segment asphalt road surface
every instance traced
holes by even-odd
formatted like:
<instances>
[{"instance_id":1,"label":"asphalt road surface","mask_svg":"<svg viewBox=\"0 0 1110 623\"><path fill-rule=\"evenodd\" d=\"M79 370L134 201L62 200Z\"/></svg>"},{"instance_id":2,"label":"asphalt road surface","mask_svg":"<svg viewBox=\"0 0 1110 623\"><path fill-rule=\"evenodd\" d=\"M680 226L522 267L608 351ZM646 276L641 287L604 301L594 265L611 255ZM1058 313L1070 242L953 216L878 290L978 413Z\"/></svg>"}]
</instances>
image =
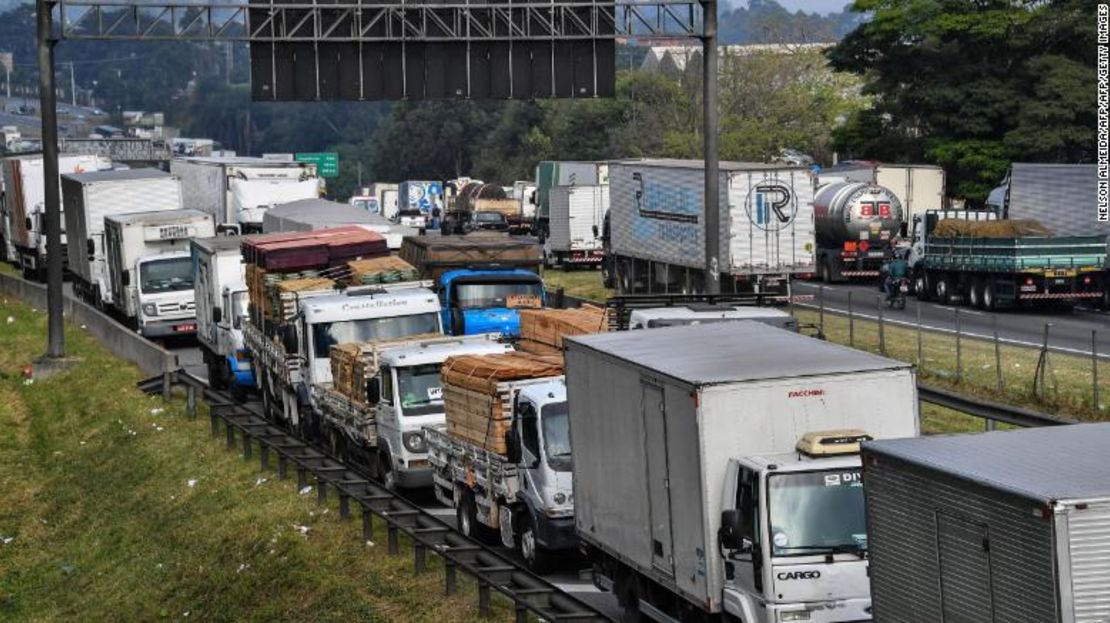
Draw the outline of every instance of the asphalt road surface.
<instances>
[{"instance_id":1,"label":"asphalt road surface","mask_svg":"<svg viewBox=\"0 0 1110 623\"><path fill-rule=\"evenodd\" d=\"M1005 343L1039 348L1044 338L1045 323L1049 323L1049 346L1052 351L1090 356L1092 345L1092 331L1097 331L1096 347L1100 358L1110 358L1110 313L1094 309L1078 308L1071 312L1048 309L1011 310L992 312L972 309L962 306L943 306L933 302L920 302L921 322L924 328L945 332L955 332L955 310L959 310L961 333L971 337L991 338L996 320L1000 339ZM807 282L794 282L794 294L814 295L814 299L801 306L816 308L822 290L826 310L835 313L847 313L848 299L851 292L853 313L862 318L876 319L877 313L876 300L883 295L874 284L843 284L829 285ZM905 310L899 311L883 306L884 319L893 323L916 326L918 300L910 295Z\"/></svg>"}]
</instances>

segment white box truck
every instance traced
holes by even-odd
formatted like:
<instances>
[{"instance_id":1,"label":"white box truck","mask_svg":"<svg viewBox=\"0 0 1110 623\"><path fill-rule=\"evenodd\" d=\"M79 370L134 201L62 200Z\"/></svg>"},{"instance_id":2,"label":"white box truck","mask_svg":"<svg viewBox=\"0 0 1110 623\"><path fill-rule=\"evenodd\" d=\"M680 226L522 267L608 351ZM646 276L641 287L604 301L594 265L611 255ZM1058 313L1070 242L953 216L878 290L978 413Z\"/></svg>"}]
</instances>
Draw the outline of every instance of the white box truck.
<instances>
[{"instance_id":1,"label":"white box truck","mask_svg":"<svg viewBox=\"0 0 1110 623\"><path fill-rule=\"evenodd\" d=\"M42 154L34 154L10 156L0 160L0 173L4 181L4 190L0 200L0 221L4 228L0 233L0 246L8 260L16 263L26 278L45 281L46 277L47 237L45 227L45 192ZM96 171L111 168L110 160L93 155L70 155L64 154L59 156L59 175ZM61 213L62 243L65 254L65 216ZM64 211L64 201L60 208ZM61 190L59 180L59 199Z\"/></svg>"},{"instance_id":2,"label":"white box truck","mask_svg":"<svg viewBox=\"0 0 1110 623\"><path fill-rule=\"evenodd\" d=\"M875 618L886 623L929 621L994 621L1012 623L1105 623L1110 615L1110 422L965 435L870 442L863 445L865 492L871 552L871 578Z\"/></svg>"},{"instance_id":3,"label":"white box truck","mask_svg":"<svg viewBox=\"0 0 1110 623\"><path fill-rule=\"evenodd\" d=\"M278 161L246 157L196 157L172 159L169 172L181 178L185 208L199 210L212 215L219 226L230 229L238 229L238 233L256 233L261 231L264 212L275 205L303 199L319 198L320 181L314 163Z\"/></svg>"},{"instance_id":4,"label":"white box truck","mask_svg":"<svg viewBox=\"0 0 1110 623\"><path fill-rule=\"evenodd\" d=\"M610 187L606 185L585 185L581 186L553 186L548 193L548 233L544 240L545 266L600 266L604 256L601 232L605 215L609 208Z\"/></svg>"},{"instance_id":5,"label":"white box truck","mask_svg":"<svg viewBox=\"0 0 1110 623\"><path fill-rule=\"evenodd\" d=\"M215 390L229 389L236 398L244 398L247 391L255 387L250 358L245 348L242 329L248 315L249 298L245 281L245 269L240 248L241 238L236 235L193 239L190 246L193 267L197 338L207 371L209 383Z\"/></svg>"},{"instance_id":6,"label":"white box truck","mask_svg":"<svg viewBox=\"0 0 1110 623\"><path fill-rule=\"evenodd\" d=\"M105 217L124 213L182 210L182 200L179 180L157 169L134 169L90 172L62 175L62 192L67 238L68 269L71 275L75 294L100 309L112 303L112 291L108 279L105 258L104 229Z\"/></svg>"},{"instance_id":7,"label":"white box truck","mask_svg":"<svg viewBox=\"0 0 1110 623\"><path fill-rule=\"evenodd\" d=\"M705 273L704 168L702 160L625 160L609 164L610 206L608 223L603 236L606 246L606 278L622 293L704 292ZM808 169L775 164L720 162L720 254L721 292L787 292L791 276L814 272L815 237L814 220L814 185Z\"/></svg>"},{"instance_id":8,"label":"white box truck","mask_svg":"<svg viewBox=\"0 0 1110 623\"><path fill-rule=\"evenodd\" d=\"M189 239L215 236L212 216L195 210L175 210L159 212L143 212L107 216L105 220L105 254L112 299L111 307L142 335L148 337L164 337L196 334L194 279L193 265L189 249Z\"/></svg>"},{"instance_id":9,"label":"white box truck","mask_svg":"<svg viewBox=\"0 0 1110 623\"><path fill-rule=\"evenodd\" d=\"M576 526L584 548L593 563L596 584L613 590L627 613L662 621L697 620L725 615L747 623L802 621L825 623L870 620L867 543L858 443L863 438L913 437L919 433L916 379L911 365L747 321L570 337L564 341L573 462Z\"/></svg>"}]
</instances>

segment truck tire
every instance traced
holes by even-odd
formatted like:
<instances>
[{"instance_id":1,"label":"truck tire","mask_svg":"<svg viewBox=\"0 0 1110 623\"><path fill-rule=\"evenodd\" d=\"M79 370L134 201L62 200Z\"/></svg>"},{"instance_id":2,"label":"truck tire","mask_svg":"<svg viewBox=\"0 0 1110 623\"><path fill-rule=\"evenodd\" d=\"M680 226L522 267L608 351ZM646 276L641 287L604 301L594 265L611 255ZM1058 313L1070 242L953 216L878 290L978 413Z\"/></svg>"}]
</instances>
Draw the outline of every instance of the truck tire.
<instances>
[{"instance_id":1,"label":"truck tire","mask_svg":"<svg viewBox=\"0 0 1110 623\"><path fill-rule=\"evenodd\" d=\"M983 283L982 300L982 309L989 311L995 311L998 307L997 300L996 287L993 279L988 279Z\"/></svg>"},{"instance_id":2,"label":"truck tire","mask_svg":"<svg viewBox=\"0 0 1110 623\"><path fill-rule=\"evenodd\" d=\"M460 533L469 538L480 541L478 527L476 512L476 507L473 499L473 495L468 489L464 488L461 491L459 500L456 506L456 512L457 526Z\"/></svg>"},{"instance_id":3,"label":"truck tire","mask_svg":"<svg viewBox=\"0 0 1110 623\"><path fill-rule=\"evenodd\" d=\"M981 309L983 306L983 293L986 287L982 279L974 279L971 283L968 290L968 298L967 303L970 308Z\"/></svg>"},{"instance_id":4,"label":"truck tire","mask_svg":"<svg viewBox=\"0 0 1110 623\"><path fill-rule=\"evenodd\" d=\"M228 383L228 390L234 401L241 404L247 402L247 388L234 381L234 376L229 369L228 373L230 381Z\"/></svg>"},{"instance_id":5,"label":"truck tire","mask_svg":"<svg viewBox=\"0 0 1110 623\"><path fill-rule=\"evenodd\" d=\"M202 353L207 365L207 372L210 387L218 391L223 391L229 389L228 377L225 372L226 366L221 360L202 346Z\"/></svg>"},{"instance_id":6,"label":"truck tire","mask_svg":"<svg viewBox=\"0 0 1110 623\"><path fill-rule=\"evenodd\" d=\"M535 522L530 513L526 509L520 539L520 551L526 563L533 572L541 574L546 572L551 567L551 553L538 543Z\"/></svg>"},{"instance_id":7,"label":"truck tire","mask_svg":"<svg viewBox=\"0 0 1110 623\"><path fill-rule=\"evenodd\" d=\"M932 284L926 272L922 270L916 275L914 282L914 291L919 301L929 301L931 298L932 289L931 291Z\"/></svg>"},{"instance_id":8,"label":"truck tire","mask_svg":"<svg viewBox=\"0 0 1110 623\"><path fill-rule=\"evenodd\" d=\"M614 584L614 592L622 609L621 621L632 623L641 621L639 598L640 599L639 581L635 572L625 568L619 569Z\"/></svg>"},{"instance_id":9,"label":"truck tire","mask_svg":"<svg viewBox=\"0 0 1110 623\"><path fill-rule=\"evenodd\" d=\"M952 283L951 279L947 275L942 275L936 279L935 288L934 292L938 303L945 306L953 304Z\"/></svg>"},{"instance_id":10,"label":"truck tire","mask_svg":"<svg viewBox=\"0 0 1110 623\"><path fill-rule=\"evenodd\" d=\"M382 450L378 455L378 477L384 487L389 491L394 492L398 491L398 483L396 470L393 468L391 457L388 450Z\"/></svg>"}]
</instances>

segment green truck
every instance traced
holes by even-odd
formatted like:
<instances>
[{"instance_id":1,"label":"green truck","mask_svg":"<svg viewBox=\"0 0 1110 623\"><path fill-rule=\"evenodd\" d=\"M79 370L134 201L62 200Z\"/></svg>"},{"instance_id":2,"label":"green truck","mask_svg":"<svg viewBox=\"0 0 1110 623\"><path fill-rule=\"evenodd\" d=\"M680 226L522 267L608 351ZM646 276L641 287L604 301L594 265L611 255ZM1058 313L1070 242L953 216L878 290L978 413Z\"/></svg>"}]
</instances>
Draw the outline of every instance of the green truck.
<instances>
[{"instance_id":1,"label":"green truck","mask_svg":"<svg viewBox=\"0 0 1110 623\"><path fill-rule=\"evenodd\" d=\"M1107 239L1106 235L1068 236L982 236L968 235L939 236L932 233L939 222L946 219L981 221L997 221L994 211L936 210L914 218L910 263L915 292L920 300L934 300L945 305L963 303L969 306L989 310L1041 305L1072 306L1079 302L1101 303L1107 295Z\"/></svg>"}]
</instances>

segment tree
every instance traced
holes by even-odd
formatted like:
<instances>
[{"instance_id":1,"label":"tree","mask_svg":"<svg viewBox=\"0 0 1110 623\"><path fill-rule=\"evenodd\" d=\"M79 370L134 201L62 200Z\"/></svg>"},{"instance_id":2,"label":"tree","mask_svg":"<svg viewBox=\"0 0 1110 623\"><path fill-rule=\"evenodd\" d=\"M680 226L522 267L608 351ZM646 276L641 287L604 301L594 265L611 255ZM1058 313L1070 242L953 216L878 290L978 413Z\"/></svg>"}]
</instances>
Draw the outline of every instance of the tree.
<instances>
[{"instance_id":1,"label":"tree","mask_svg":"<svg viewBox=\"0 0 1110 623\"><path fill-rule=\"evenodd\" d=\"M1095 2L1091 0L856 0L851 10L873 16L847 36L828 55L835 68L864 76L866 92L874 96L874 109L858 113L836 134L837 147L851 156L896 161L928 160L946 167L950 194L980 203L1013 161L1084 162L1094 159L1094 127L1095 36L1094 29Z\"/></svg>"}]
</instances>

